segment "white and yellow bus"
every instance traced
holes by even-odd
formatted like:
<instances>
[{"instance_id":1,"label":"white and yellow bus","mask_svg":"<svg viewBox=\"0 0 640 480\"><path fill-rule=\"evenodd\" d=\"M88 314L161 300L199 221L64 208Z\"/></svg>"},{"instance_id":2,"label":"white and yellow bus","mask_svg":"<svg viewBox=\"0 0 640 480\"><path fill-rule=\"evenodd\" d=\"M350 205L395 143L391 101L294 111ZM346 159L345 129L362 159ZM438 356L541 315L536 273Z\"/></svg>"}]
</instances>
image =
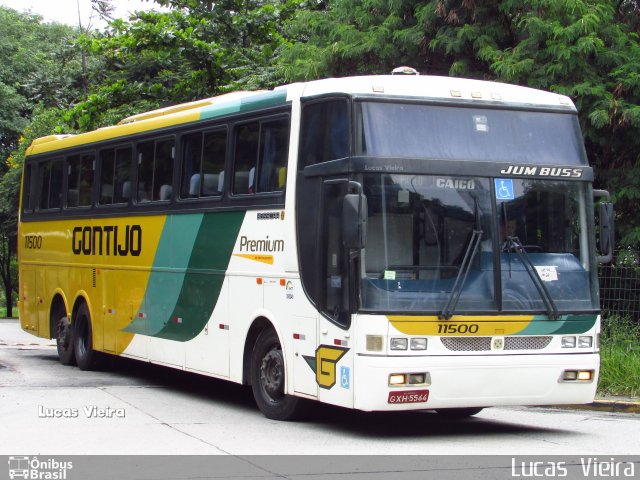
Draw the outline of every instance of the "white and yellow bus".
<instances>
[{"instance_id":1,"label":"white and yellow bus","mask_svg":"<svg viewBox=\"0 0 640 480\"><path fill-rule=\"evenodd\" d=\"M38 337L55 338L61 363L91 370L100 354L118 355L251 385L259 409L269 418L288 419L299 413L305 399L368 411L431 409L454 415L471 415L488 406L585 403L593 400L598 379L600 326L592 181L574 105L568 97L516 86L463 79L407 75L329 79L283 86L267 92L239 92L130 117L114 126L82 134L40 138L30 146L24 168L19 227L20 315L22 328ZM599 220L604 241L611 226L607 203Z\"/></svg>"}]
</instances>

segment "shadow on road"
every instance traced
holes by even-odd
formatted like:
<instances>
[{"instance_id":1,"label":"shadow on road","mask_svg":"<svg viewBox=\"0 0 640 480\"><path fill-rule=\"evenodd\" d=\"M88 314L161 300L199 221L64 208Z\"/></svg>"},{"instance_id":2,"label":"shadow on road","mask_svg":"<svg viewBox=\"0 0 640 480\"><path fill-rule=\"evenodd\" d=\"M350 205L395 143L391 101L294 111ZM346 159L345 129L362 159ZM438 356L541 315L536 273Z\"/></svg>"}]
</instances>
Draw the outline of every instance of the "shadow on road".
<instances>
[{"instance_id":1,"label":"shadow on road","mask_svg":"<svg viewBox=\"0 0 640 480\"><path fill-rule=\"evenodd\" d=\"M475 435L490 436L540 434L576 434L570 431L517 423L518 410L513 410L514 417L513 422L500 421L479 416L460 419L447 418L431 411L401 412L361 412L318 403L310 402L308 414L301 422L311 427L334 431L340 434L368 438L453 437ZM68 376L76 386L84 380L92 386L134 386L166 389L180 394L230 407L256 416L256 421L270 421L261 416L255 405L250 388L214 378L139 361L118 357L108 357L98 372L84 372L74 367L58 367L69 369ZM36 356L48 362L58 359L54 354L41 354Z\"/></svg>"}]
</instances>

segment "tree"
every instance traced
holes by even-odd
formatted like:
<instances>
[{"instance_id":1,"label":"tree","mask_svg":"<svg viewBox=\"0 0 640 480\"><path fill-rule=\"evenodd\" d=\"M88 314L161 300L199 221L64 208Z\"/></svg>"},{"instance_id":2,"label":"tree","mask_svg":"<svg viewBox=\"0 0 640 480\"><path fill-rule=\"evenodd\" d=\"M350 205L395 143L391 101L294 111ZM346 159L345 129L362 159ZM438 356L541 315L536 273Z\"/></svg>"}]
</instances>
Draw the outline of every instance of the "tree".
<instances>
[{"instance_id":1,"label":"tree","mask_svg":"<svg viewBox=\"0 0 640 480\"><path fill-rule=\"evenodd\" d=\"M90 82L94 87L86 101L79 104L71 111L68 120L81 130L91 129L108 124L113 118L111 110L126 107L135 113L162 105L168 105L212 96L227 91L243 87L256 88L274 85L279 80L270 77L269 72L274 72L276 50L283 42L281 25L292 16L301 0L228 0L220 2L165 0L155 0L160 6L171 7L171 11L155 12L137 12L129 21L113 20L105 32L83 38L93 56L99 59L100 66L94 70Z\"/></svg>"},{"instance_id":2,"label":"tree","mask_svg":"<svg viewBox=\"0 0 640 480\"><path fill-rule=\"evenodd\" d=\"M8 315L12 315L13 300L12 292L17 292L16 246L18 201L21 167L25 149L33 139L53 131L57 125L41 126L41 119L30 120L35 108L40 116L46 111L58 111L58 107L66 106L77 99L80 94L80 58L73 42L75 30L67 26L56 24L43 24L40 17L29 14L23 14L0 6L0 42L3 47L0 51L0 173L2 177L0 181L0 279L4 287Z\"/></svg>"}]
</instances>

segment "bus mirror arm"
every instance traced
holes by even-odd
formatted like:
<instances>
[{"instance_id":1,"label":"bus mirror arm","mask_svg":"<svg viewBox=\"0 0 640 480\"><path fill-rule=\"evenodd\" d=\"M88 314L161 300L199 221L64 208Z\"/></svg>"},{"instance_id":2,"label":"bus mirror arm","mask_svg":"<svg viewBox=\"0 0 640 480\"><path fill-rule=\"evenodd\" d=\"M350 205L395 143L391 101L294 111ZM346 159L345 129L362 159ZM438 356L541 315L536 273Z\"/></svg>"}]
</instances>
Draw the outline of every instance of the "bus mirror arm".
<instances>
[{"instance_id":1,"label":"bus mirror arm","mask_svg":"<svg viewBox=\"0 0 640 480\"><path fill-rule=\"evenodd\" d=\"M599 202L599 250L604 254L596 256L599 263L607 263L611 262L613 258L614 240L614 212L613 205L610 200L610 195L608 191L602 190L593 190L594 198L604 198L604 201Z\"/></svg>"}]
</instances>

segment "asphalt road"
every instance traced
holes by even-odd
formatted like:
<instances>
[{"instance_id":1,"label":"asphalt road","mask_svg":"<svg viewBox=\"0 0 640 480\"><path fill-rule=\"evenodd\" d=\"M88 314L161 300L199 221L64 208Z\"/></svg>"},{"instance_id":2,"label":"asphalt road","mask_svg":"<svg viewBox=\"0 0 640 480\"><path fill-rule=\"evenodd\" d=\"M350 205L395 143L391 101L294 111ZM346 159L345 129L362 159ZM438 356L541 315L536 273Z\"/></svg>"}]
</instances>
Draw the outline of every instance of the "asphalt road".
<instances>
[{"instance_id":1,"label":"asphalt road","mask_svg":"<svg viewBox=\"0 0 640 480\"><path fill-rule=\"evenodd\" d=\"M85 372L58 364L54 342L36 338L20 331L17 321L0 319L0 455L142 454L168 455L197 454L222 455L304 454L317 455L582 455L640 455L640 414L523 407L486 409L474 418L454 421L430 412L372 414L346 410L317 404L307 420L297 423L272 421L263 417L255 406L249 388L127 359L115 359L101 372Z\"/></svg>"}]
</instances>

